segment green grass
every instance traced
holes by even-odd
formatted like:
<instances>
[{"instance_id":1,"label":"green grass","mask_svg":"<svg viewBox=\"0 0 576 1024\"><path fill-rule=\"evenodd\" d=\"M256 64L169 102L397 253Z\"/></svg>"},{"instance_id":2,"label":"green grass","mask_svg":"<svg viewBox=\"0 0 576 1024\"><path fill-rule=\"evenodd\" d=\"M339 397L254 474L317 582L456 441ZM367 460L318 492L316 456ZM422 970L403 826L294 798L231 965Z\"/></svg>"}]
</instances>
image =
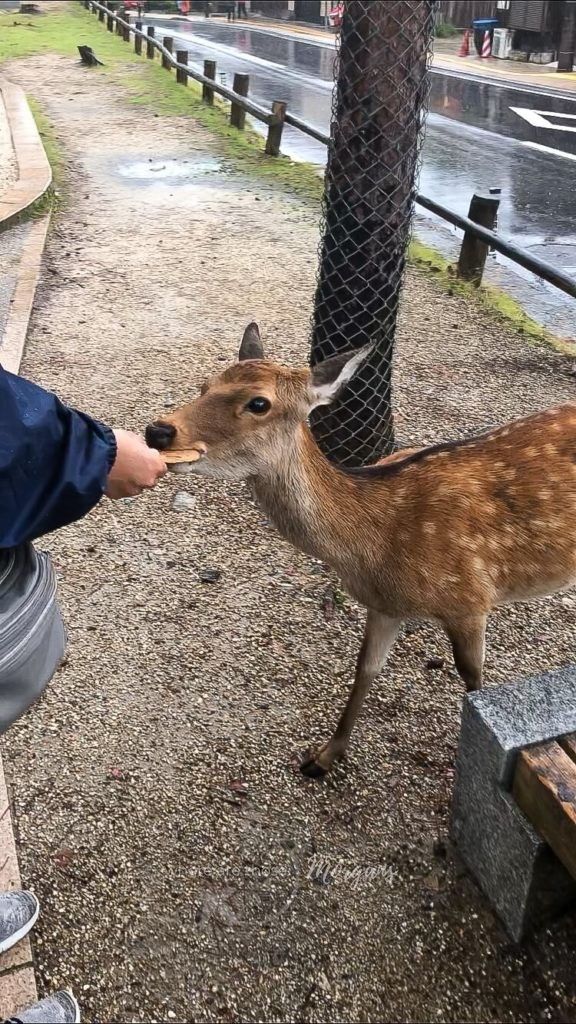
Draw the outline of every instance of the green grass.
<instances>
[{"instance_id":1,"label":"green grass","mask_svg":"<svg viewBox=\"0 0 576 1024\"><path fill-rule=\"evenodd\" d=\"M107 32L95 16L90 14L75 0L70 0L68 8L43 15L29 16L12 13L0 13L0 62L39 53L54 52L78 58L77 46L84 44L91 45L108 66L125 62L127 58L136 61L141 60L134 55L130 46L114 34Z\"/></svg>"},{"instance_id":2,"label":"green grass","mask_svg":"<svg viewBox=\"0 0 576 1024\"><path fill-rule=\"evenodd\" d=\"M435 31L435 35L439 38L451 38L460 34L461 30L460 30L449 22L445 21L440 21L436 24Z\"/></svg>"},{"instance_id":3,"label":"green grass","mask_svg":"<svg viewBox=\"0 0 576 1024\"><path fill-rule=\"evenodd\" d=\"M21 219L28 219L32 217L39 217L49 212L56 212L60 203L61 192L63 185L63 172L64 158L63 153L50 124L41 107L34 97L27 96L28 102L31 110L49 162L52 170L52 183L45 193L24 212Z\"/></svg>"}]
</instances>

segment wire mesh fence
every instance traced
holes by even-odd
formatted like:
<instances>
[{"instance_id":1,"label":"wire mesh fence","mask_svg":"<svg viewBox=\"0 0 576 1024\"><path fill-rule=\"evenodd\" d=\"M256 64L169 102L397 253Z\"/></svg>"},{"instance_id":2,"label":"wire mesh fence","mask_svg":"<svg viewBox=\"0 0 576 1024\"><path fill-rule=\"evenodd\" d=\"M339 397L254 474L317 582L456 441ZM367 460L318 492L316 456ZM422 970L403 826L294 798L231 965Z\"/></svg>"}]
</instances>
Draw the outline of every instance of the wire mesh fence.
<instances>
[{"instance_id":1,"label":"wire mesh fence","mask_svg":"<svg viewBox=\"0 0 576 1024\"><path fill-rule=\"evenodd\" d=\"M323 236L313 319L311 365L333 355L373 344L369 358L332 406L317 408L311 424L319 444L331 460L351 466L369 463L394 449L391 384L394 337L416 188L423 123L428 93L428 68L436 0L346 0L340 37L323 210Z\"/></svg>"}]
</instances>

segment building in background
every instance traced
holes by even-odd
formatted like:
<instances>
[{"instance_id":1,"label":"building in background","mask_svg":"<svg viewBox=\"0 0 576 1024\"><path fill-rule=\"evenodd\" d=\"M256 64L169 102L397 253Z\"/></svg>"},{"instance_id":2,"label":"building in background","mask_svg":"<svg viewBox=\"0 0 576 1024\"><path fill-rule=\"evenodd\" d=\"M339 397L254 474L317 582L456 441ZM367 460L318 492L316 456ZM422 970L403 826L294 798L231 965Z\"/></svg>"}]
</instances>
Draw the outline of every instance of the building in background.
<instances>
[{"instance_id":1,"label":"building in background","mask_svg":"<svg viewBox=\"0 0 576 1024\"><path fill-rule=\"evenodd\" d=\"M334 4L333 0L252 0L251 4L252 10L256 13L270 17L294 20L313 24L328 25L331 8Z\"/></svg>"},{"instance_id":2,"label":"building in background","mask_svg":"<svg viewBox=\"0 0 576 1024\"><path fill-rule=\"evenodd\" d=\"M510 59L545 64L558 60L558 71L573 71L576 42L576 3L572 0L496 0L494 13L498 17L499 27L495 33L494 56Z\"/></svg>"},{"instance_id":3,"label":"building in background","mask_svg":"<svg viewBox=\"0 0 576 1024\"><path fill-rule=\"evenodd\" d=\"M453 25L458 28L468 29L474 20L491 17L494 13L495 5L495 0L441 0L438 4L438 18Z\"/></svg>"}]
</instances>

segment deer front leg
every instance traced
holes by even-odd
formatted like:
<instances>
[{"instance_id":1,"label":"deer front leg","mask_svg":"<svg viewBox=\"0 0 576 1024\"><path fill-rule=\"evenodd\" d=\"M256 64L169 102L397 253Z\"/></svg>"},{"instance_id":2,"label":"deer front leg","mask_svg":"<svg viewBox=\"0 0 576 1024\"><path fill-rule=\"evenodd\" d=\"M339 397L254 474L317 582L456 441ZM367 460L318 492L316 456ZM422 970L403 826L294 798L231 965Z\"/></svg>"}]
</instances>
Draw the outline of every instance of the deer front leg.
<instances>
[{"instance_id":1,"label":"deer front leg","mask_svg":"<svg viewBox=\"0 0 576 1024\"><path fill-rule=\"evenodd\" d=\"M314 752L309 751L299 767L306 777L317 778L323 776L329 771L335 761L344 754L354 725L371 684L384 665L391 647L397 635L402 620L393 619L369 609L367 615L363 640L357 661L354 683L344 710L333 735L329 741Z\"/></svg>"}]
</instances>

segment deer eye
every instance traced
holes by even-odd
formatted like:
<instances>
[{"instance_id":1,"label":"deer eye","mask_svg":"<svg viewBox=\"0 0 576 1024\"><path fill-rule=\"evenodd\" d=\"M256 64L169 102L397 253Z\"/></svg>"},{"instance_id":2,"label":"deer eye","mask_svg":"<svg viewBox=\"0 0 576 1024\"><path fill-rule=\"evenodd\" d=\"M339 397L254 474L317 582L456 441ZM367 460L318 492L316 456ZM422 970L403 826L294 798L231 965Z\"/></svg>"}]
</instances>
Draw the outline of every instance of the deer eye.
<instances>
[{"instance_id":1,"label":"deer eye","mask_svg":"<svg viewBox=\"0 0 576 1024\"><path fill-rule=\"evenodd\" d=\"M257 396L252 399L246 404L245 409L250 412L257 415L261 415L269 411L271 407L270 401L266 398L261 396Z\"/></svg>"}]
</instances>

